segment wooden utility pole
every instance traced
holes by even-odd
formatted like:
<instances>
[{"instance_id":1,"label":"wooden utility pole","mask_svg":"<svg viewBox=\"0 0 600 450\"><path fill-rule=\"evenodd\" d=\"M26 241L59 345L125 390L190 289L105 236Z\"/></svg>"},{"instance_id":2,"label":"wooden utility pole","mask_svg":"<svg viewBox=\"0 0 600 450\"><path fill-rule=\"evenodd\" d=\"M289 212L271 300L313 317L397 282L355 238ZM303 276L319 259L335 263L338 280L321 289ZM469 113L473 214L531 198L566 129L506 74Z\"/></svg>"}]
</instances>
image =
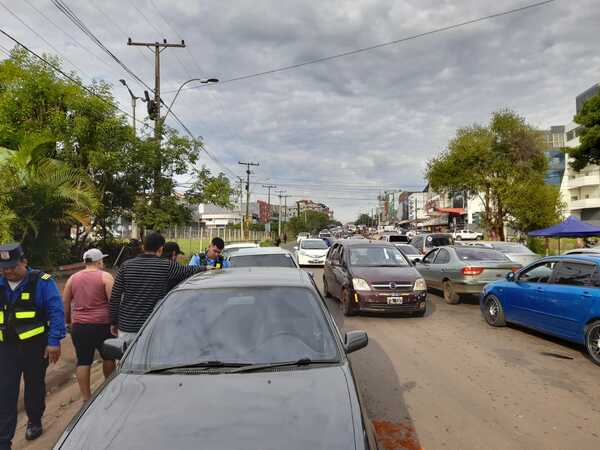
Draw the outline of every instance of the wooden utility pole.
<instances>
[{"instance_id":1,"label":"wooden utility pole","mask_svg":"<svg viewBox=\"0 0 600 450\"><path fill-rule=\"evenodd\" d=\"M246 175L247 173L246 190L246 224L247 226L246 233L248 233L250 226L249 201L250 203L250 177L251 173L250 168L252 166L259 166L259 163L251 162L238 162L238 164L247 166Z\"/></svg>"}]
</instances>

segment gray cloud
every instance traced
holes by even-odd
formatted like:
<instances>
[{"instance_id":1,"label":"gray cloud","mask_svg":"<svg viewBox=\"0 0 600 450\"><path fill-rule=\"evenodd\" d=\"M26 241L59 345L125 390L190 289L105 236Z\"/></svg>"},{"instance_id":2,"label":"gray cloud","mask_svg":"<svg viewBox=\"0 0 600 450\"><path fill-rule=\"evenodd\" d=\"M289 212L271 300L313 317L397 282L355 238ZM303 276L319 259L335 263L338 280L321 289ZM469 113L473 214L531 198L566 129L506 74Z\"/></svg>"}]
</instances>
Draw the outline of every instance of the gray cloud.
<instances>
[{"instance_id":1,"label":"gray cloud","mask_svg":"<svg viewBox=\"0 0 600 450\"><path fill-rule=\"evenodd\" d=\"M580 0L575 4L562 0L545 7L349 57L253 79L183 91L175 110L194 132L204 137L210 151L232 170L241 174L240 159L261 161L255 176L258 181L269 180L291 193L314 198L332 206L340 219L351 219L374 206L377 188L396 186L415 189L424 185L423 174L427 160L444 148L457 127L476 122L485 123L492 111L506 106L515 109L536 126L545 127L571 121L575 95L599 80L600 58L596 50L600 11L595 0ZM521 0L500 0L495 2L418 0L402 1L235 1L147 0L88 2L66 1L106 45L151 85L154 67L150 51L125 46L128 35L137 40L186 39L188 50L169 49L163 53L162 87L168 102L174 89L189 76L229 78L279 67L379 43L529 3ZM112 82L122 107L129 109L129 99L117 80L125 75L47 1L28 0L105 62L100 63L22 1L9 6L85 71L83 79L102 78ZM45 44L4 13L3 27L37 50L51 52ZM260 199L267 195L258 183L253 190ZM138 14L133 4L143 11L154 27ZM208 158L207 166L219 170ZM131 82L139 94L143 89ZM154 26L164 33L159 37Z\"/></svg>"}]
</instances>

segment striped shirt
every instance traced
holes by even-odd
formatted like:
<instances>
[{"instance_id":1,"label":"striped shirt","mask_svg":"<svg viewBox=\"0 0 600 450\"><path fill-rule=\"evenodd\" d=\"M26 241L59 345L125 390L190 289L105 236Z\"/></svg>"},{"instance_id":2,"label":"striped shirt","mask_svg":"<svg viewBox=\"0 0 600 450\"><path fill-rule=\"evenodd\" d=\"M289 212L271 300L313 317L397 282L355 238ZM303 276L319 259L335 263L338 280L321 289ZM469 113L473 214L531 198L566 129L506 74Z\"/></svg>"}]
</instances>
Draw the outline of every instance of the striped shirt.
<instances>
[{"instance_id":1,"label":"striped shirt","mask_svg":"<svg viewBox=\"0 0 600 450\"><path fill-rule=\"evenodd\" d=\"M206 270L206 266L184 266L170 260L162 258L152 254L142 254L123 263L116 276L110 299L110 316L112 324L118 325L118 329L124 332L137 333L152 312L155 306L169 291L169 287L180 282L194 274Z\"/></svg>"}]
</instances>

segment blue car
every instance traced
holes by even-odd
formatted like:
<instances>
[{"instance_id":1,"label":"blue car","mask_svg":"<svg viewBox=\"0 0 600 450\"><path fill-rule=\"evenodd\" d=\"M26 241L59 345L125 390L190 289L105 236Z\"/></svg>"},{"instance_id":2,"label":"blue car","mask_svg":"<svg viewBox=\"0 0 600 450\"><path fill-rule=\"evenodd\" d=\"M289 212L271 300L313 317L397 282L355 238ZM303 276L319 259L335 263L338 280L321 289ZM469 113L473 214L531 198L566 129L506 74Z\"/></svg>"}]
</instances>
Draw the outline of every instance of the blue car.
<instances>
[{"instance_id":1,"label":"blue car","mask_svg":"<svg viewBox=\"0 0 600 450\"><path fill-rule=\"evenodd\" d=\"M574 342L585 345L593 361L600 366L600 255L565 255L567 256L546 257L522 269L516 273L508 273L505 280L494 282L485 286L480 297L480 306L485 320L492 326L503 326L508 322L514 323Z\"/></svg>"}]
</instances>

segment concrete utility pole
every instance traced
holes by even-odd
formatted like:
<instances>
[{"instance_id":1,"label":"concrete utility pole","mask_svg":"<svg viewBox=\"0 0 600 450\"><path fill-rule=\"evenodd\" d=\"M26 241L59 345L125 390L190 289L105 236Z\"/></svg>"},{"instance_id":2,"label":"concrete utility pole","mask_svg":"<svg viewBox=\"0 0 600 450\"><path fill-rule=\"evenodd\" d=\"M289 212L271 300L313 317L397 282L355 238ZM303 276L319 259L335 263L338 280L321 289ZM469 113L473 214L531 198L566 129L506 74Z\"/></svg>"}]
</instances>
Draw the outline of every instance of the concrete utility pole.
<instances>
[{"instance_id":1,"label":"concrete utility pole","mask_svg":"<svg viewBox=\"0 0 600 450\"><path fill-rule=\"evenodd\" d=\"M242 177L238 177L238 178L240 185L239 203L240 211L240 226L241 236L244 236L244 226L243 221L244 223L243 208L243 181Z\"/></svg>"},{"instance_id":2,"label":"concrete utility pole","mask_svg":"<svg viewBox=\"0 0 600 450\"><path fill-rule=\"evenodd\" d=\"M267 189L268 191L268 207L267 218L267 222L269 225L269 233L270 231L271 211L271 206L270 197L271 189L273 189L277 187L276 185L269 184L267 185L262 185L262 187Z\"/></svg>"},{"instance_id":3,"label":"concrete utility pole","mask_svg":"<svg viewBox=\"0 0 600 450\"><path fill-rule=\"evenodd\" d=\"M287 198L291 196L292 195L284 195L282 196L284 199L284 222L283 226L284 232L285 233L286 226L287 220Z\"/></svg>"},{"instance_id":4,"label":"concrete utility pole","mask_svg":"<svg viewBox=\"0 0 600 450\"><path fill-rule=\"evenodd\" d=\"M250 168L252 166L259 166L259 163L251 162L238 162L238 164L247 166L246 175L247 173L246 190L246 222L247 228L246 232L249 232L250 222L249 208L250 198L250 177L251 173Z\"/></svg>"},{"instance_id":5,"label":"concrete utility pole","mask_svg":"<svg viewBox=\"0 0 600 450\"><path fill-rule=\"evenodd\" d=\"M283 194L287 191L282 190L278 192L279 201L278 216L278 236L281 237L282 231L282 210L281 212L282 207L281 200L283 196Z\"/></svg>"}]
</instances>

